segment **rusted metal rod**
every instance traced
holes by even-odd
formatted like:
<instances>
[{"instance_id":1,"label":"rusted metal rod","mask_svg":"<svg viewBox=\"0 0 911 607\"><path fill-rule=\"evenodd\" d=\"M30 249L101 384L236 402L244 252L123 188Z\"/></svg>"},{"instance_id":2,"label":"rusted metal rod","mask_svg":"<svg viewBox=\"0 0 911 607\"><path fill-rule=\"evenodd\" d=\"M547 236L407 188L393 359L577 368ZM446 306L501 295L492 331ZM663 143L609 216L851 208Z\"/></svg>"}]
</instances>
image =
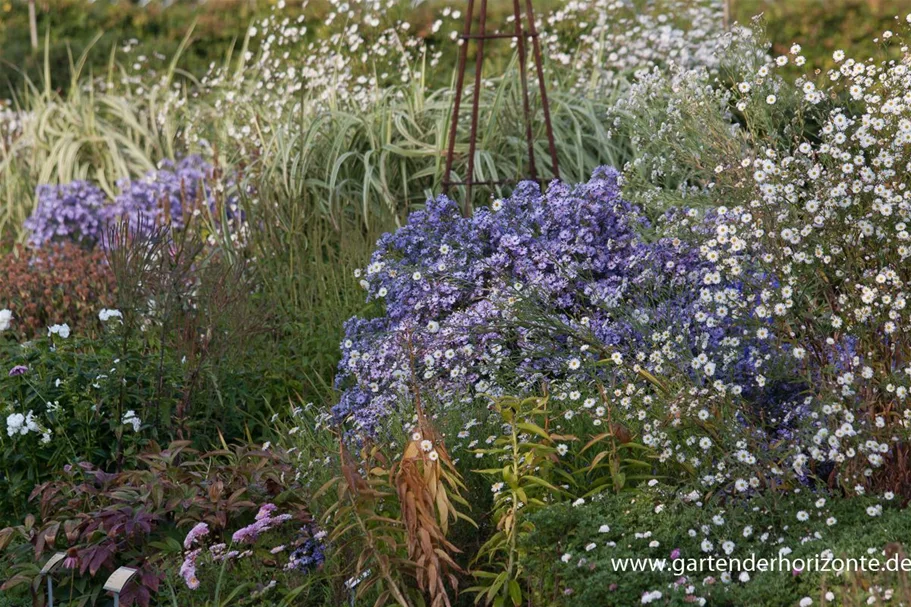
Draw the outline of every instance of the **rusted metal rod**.
<instances>
[{"instance_id":1,"label":"rusted metal rod","mask_svg":"<svg viewBox=\"0 0 911 607\"><path fill-rule=\"evenodd\" d=\"M513 39L520 36L526 38L536 37L538 34L523 33L525 34L515 33L491 33L482 37L487 40L498 39ZM466 40L476 40L482 38L481 34L471 34L467 35L463 34L458 36L459 39Z\"/></svg>"},{"instance_id":2,"label":"rusted metal rod","mask_svg":"<svg viewBox=\"0 0 911 607\"><path fill-rule=\"evenodd\" d=\"M477 41L477 49L475 79L472 102L471 127L471 135L469 145L468 170L467 168L468 181L463 213L467 216L471 215L471 202L472 184L474 177L474 159L477 141L477 129L479 113L480 92L482 85L482 66L484 55L484 45L486 37L486 24L487 0L481 0L481 7L479 25L479 37Z\"/></svg>"},{"instance_id":3,"label":"rusted metal rod","mask_svg":"<svg viewBox=\"0 0 911 607\"><path fill-rule=\"evenodd\" d=\"M532 179L537 179L537 171L535 162L534 145L531 122L531 115L528 88L527 84L526 61L526 41L522 31L522 21L519 0L513 0L515 33L517 42L521 86L523 99L523 106L526 136L529 159L529 166L530 174Z\"/></svg>"},{"instance_id":4,"label":"rusted metal rod","mask_svg":"<svg viewBox=\"0 0 911 607\"><path fill-rule=\"evenodd\" d=\"M528 55L527 40L532 39L532 56L535 64L550 155L553 178L559 178L558 161L543 70L542 55L531 0L525 0L525 18L528 24L527 30L524 25L520 0L513 0L514 32L509 34L505 33L487 32L487 0L480 0L479 33L471 33L474 16L474 0L469 0L463 32L459 37L461 45L449 133L445 170L442 182L443 191L447 193L452 185L466 186L466 197L463 204L463 212L467 216L472 213L472 186L512 184L514 180L484 181L475 181L475 158L477 150L478 125L485 41L495 39L515 39L517 45L523 113L528 157L528 168L531 180L544 183L538 176L532 122L533 118L529 94L527 67ZM472 94L467 175L463 181L452 181L451 176L455 153L455 144L464 89L468 47L471 40L475 40L477 44L475 64L474 87Z\"/></svg>"},{"instance_id":5,"label":"rusted metal rod","mask_svg":"<svg viewBox=\"0 0 911 607\"><path fill-rule=\"evenodd\" d=\"M467 40L463 40L460 48L458 70L455 93L455 97L453 103L453 112L450 125L447 154L444 178L444 191L449 190L445 184L449 181L454 157L455 142L457 133L458 119L464 82L468 45ZM471 35L472 17L474 2L473 0L468 0L468 4L464 28L463 36L467 37Z\"/></svg>"},{"instance_id":6,"label":"rusted metal rod","mask_svg":"<svg viewBox=\"0 0 911 607\"><path fill-rule=\"evenodd\" d=\"M557 155L551 120L549 105L544 77L541 55L541 51L537 33L531 0L525 0L526 8L526 16L529 26L529 31L532 37L532 41L536 68L538 78L543 112L552 164L553 177L559 179L559 171Z\"/></svg>"}]
</instances>

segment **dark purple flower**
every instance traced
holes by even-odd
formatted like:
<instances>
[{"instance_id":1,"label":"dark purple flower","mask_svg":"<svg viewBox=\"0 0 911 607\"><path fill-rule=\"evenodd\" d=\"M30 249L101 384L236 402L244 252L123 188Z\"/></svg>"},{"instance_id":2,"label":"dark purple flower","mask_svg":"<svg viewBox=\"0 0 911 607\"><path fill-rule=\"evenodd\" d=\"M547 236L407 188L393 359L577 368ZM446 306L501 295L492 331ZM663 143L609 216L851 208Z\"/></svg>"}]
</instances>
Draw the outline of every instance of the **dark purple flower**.
<instances>
[{"instance_id":1,"label":"dark purple flower","mask_svg":"<svg viewBox=\"0 0 911 607\"><path fill-rule=\"evenodd\" d=\"M309 573L321 567L325 561L325 546L322 541L324 533L316 531L311 524L301 530L310 536L294 550L290 553L287 568Z\"/></svg>"},{"instance_id":2,"label":"dark purple flower","mask_svg":"<svg viewBox=\"0 0 911 607\"><path fill-rule=\"evenodd\" d=\"M9 377L11 377L23 375L29 371L29 367L22 365L15 365L9 372Z\"/></svg>"}]
</instances>

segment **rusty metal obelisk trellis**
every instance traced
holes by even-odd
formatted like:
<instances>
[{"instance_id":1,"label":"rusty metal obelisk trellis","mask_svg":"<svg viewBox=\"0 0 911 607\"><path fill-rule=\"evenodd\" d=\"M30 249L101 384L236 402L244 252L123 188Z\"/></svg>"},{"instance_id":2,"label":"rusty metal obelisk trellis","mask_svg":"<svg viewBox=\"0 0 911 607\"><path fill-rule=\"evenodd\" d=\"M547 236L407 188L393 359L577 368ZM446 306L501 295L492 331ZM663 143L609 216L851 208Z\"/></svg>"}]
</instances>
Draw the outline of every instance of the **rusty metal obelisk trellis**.
<instances>
[{"instance_id":1,"label":"rusty metal obelisk trellis","mask_svg":"<svg viewBox=\"0 0 911 607\"><path fill-rule=\"evenodd\" d=\"M527 29L523 24L523 17L519 0L513 0L514 33L488 33L487 28L487 0L480 0L479 33L472 33L475 0L468 0L464 29L462 34L455 94L449 132L445 171L442 183L444 192L448 192L452 185L466 185L466 194L463 211L467 217L471 211L471 197L472 187L478 185L501 185L514 180L486 181L475 181L475 158L485 41L495 39L516 39L526 139L528 148L529 176L530 180L539 180L535 159L531 109L530 105L527 72L527 43L530 38L539 88L542 108L549 148L553 177L559 178L558 162L543 71L541 51L531 0L524 0ZM451 178L459 116L464 89L468 47L471 40L475 40L477 45L475 64L474 87L472 93L470 135L467 173L464 181L454 182Z\"/></svg>"}]
</instances>

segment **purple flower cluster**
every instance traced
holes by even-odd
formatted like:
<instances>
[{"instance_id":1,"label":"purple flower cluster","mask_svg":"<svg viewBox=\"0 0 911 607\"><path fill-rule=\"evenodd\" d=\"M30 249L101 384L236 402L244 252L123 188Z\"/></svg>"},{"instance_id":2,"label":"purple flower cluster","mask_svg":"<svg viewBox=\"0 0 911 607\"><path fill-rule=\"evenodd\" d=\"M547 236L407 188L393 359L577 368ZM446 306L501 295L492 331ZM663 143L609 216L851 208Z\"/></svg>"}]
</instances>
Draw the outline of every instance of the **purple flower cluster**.
<instances>
[{"instance_id":1,"label":"purple flower cluster","mask_svg":"<svg viewBox=\"0 0 911 607\"><path fill-rule=\"evenodd\" d=\"M40 246L47 242L72 241L92 246L100 241L105 228L105 211L108 200L105 194L95 186L83 180L57 186L41 185L37 187L37 205L31 216L25 221L24 226L30 233L30 241L33 246Z\"/></svg>"},{"instance_id":2,"label":"purple flower cluster","mask_svg":"<svg viewBox=\"0 0 911 607\"><path fill-rule=\"evenodd\" d=\"M254 523L240 529L233 534L232 541L241 544L254 544L261 534L293 518L290 514L284 514L272 517L272 513L276 510L275 504L264 504L256 515Z\"/></svg>"},{"instance_id":3,"label":"purple flower cluster","mask_svg":"<svg viewBox=\"0 0 911 607\"><path fill-rule=\"evenodd\" d=\"M325 546L322 541L325 536L325 532L314 530L313 525L300 531L306 531L310 536L299 546L292 551L289 557L289 561L286 568L300 571L305 573L309 573L318 569L322 566L325 561Z\"/></svg>"},{"instance_id":4,"label":"purple flower cluster","mask_svg":"<svg viewBox=\"0 0 911 607\"><path fill-rule=\"evenodd\" d=\"M188 533L184 540L184 548L187 550L191 549L194 544L201 538L209 534L209 526L204 522L199 522Z\"/></svg>"},{"instance_id":5,"label":"purple flower cluster","mask_svg":"<svg viewBox=\"0 0 911 607\"><path fill-rule=\"evenodd\" d=\"M684 369L702 382L751 372L750 361L760 358L747 340L731 340L732 327L714 305L719 291L735 299L741 285L714 281L714 265L700 257L698 249L677 238L645 239L640 234L652 227L640 211L621 199L617 171L603 167L586 183L574 187L554 182L544 195L533 182L521 183L509 199L496 202L469 218L462 217L456 204L444 196L428 202L424 211L413 213L406 226L381 238L362 281L370 300L384 303L384 313L376 318L353 318L347 323L336 385L343 393L333 413L369 432L407 397L409 383L417 381L446 403L472 398L472 394L533 391L544 381L560 380L586 364L617 354L648 369L650 362L644 355L662 332L681 337L676 349L706 354L710 366Z\"/></svg>"},{"instance_id":6,"label":"purple flower cluster","mask_svg":"<svg viewBox=\"0 0 911 607\"><path fill-rule=\"evenodd\" d=\"M176 163L169 160L162 162L160 169L149 172L139 180L122 180L117 183L121 193L112 201L97 187L89 182L79 181L58 186L42 185L37 189L38 205L24 226L30 233L30 243L35 247L50 242L69 240L91 247L102 243L109 227L122 221L135 228L141 225L145 230L152 226L167 224L179 229L184 226L189 213L201 208L212 210L214 206L213 195L208 185L212 176L211 167L200 156L189 156Z\"/></svg>"},{"instance_id":7,"label":"purple flower cluster","mask_svg":"<svg viewBox=\"0 0 911 607\"><path fill-rule=\"evenodd\" d=\"M142 179L133 181L123 180L117 183L121 193L115 200L108 214L109 219L126 221L132 226L141 221L143 226L169 224L177 228L182 228L186 220L186 215L199 207L202 200L209 204L210 195L206 185L211 176L211 167L200 157L195 155L187 157L176 163L169 160L164 161L159 170L150 172Z\"/></svg>"},{"instance_id":8,"label":"purple flower cluster","mask_svg":"<svg viewBox=\"0 0 911 607\"><path fill-rule=\"evenodd\" d=\"M183 561L179 570L180 576L184 579L185 583L189 589L194 590L198 588L200 584L197 574L197 560L201 553L201 549L195 549L186 553Z\"/></svg>"}]
</instances>

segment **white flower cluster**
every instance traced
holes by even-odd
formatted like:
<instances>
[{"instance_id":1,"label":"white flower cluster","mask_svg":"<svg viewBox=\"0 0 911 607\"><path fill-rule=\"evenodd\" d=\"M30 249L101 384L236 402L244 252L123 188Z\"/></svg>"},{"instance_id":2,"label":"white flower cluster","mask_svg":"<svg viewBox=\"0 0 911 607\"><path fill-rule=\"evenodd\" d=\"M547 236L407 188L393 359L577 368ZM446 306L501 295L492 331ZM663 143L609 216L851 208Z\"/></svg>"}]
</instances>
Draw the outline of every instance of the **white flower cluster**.
<instances>
[{"instance_id":1,"label":"white flower cluster","mask_svg":"<svg viewBox=\"0 0 911 607\"><path fill-rule=\"evenodd\" d=\"M123 315L119 310L113 309L104 308L99 311L98 317L101 322L106 323L114 318L119 319L122 323Z\"/></svg>"},{"instance_id":2,"label":"white flower cluster","mask_svg":"<svg viewBox=\"0 0 911 607\"><path fill-rule=\"evenodd\" d=\"M29 117L29 113L19 110L13 109L8 101L0 100L0 149L6 150L10 150L13 146L22 136L25 123Z\"/></svg>"},{"instance_id":3,"label":"white flower cluster","mask_svg":"<svg viewBox=\"0 0 911 607\"><path fill-rule=\"evenodd\" d=\"M132 426L134 432L139 432L141 428L142 424L141 420L138 416L134 410L129 410L124 413L122 420L122 424Z\"/></svg>"},{"instance_id":4,"label":"white flower cluster","mask_svg":"<svg viewBox=\"0 0 911 607\"><path fill-rule=\"evenodd\" d=\"M682 1L674 0L636 4L614 0L576 0L561 5L543 18L545 25L538 28L546 33L545 42L549 59L563 68L560 73L571 73L577 81L572 83L579 92L610 89L634 72L658 68L662 70L672 65L684 70L699 68L714 70L719 67L722 55L717 51L725 36L723 3L715 0Z\"/></svg>"},{"instance_id":5,"label":"white flower cluster","mask_svg":"<svg viewBox=\"0 0 911 607\"><path fill-rule=\"evenodd\" d=\"M48 328L48 337L55 335L59 336L63 339L66 339L70 336L71 330L68 324L64 323L65 324L55 324L49 327Z\"/></svg>"},{"instance_id":6,"label":"white flower cluster","mask_svg":"<svg viewBox=\"0 0 911 607\"><path fill-rule=\"evenodd\" d=\"M825 74L827 82L819 83L808 77L797 81L796 115L815 117L821 128L786 147L768 145L758 136L742 160L724 169L747 201L723 212L726 235L707 242L702 253L724 261L719 266L726 272L747 248L755 252L760 265L776 278L775 285L765 285L751 313L767 322L772 339L779 341L809 370L815 396L805 402L812 431L806 441L794 444L793 468L803 474L810 462L833 462L843 471L845 483L861 494L872 485L892 454L892 445L909 438L911 411L906 399L911 385L910 348L898 337L911 328L906 260L911 256L911 178L911 70L906 62L849 59L840 50L832 56L839 66ZM791 61L801 66L803 57L779 57L742 81L736 105L750 129L750 120L764 120L753 99L764 96L775 70ZM797 122L791 130L801 132Z\"/></svg>"},{"instance_id":7,"label":"white flower cluster","mask_svg":"<svg viewBox=\"0 0 911 607\"><path fill-rule=\"evenodd\" d=\"M41 434L41 443L46 444L51 441L52 431L43 427L39 424L33 411L31 409L27 414L15 413L9 415L6 420L7 430L8 437L25 436L32 432L37 434Z\"/></svg>"}]
</instances>

